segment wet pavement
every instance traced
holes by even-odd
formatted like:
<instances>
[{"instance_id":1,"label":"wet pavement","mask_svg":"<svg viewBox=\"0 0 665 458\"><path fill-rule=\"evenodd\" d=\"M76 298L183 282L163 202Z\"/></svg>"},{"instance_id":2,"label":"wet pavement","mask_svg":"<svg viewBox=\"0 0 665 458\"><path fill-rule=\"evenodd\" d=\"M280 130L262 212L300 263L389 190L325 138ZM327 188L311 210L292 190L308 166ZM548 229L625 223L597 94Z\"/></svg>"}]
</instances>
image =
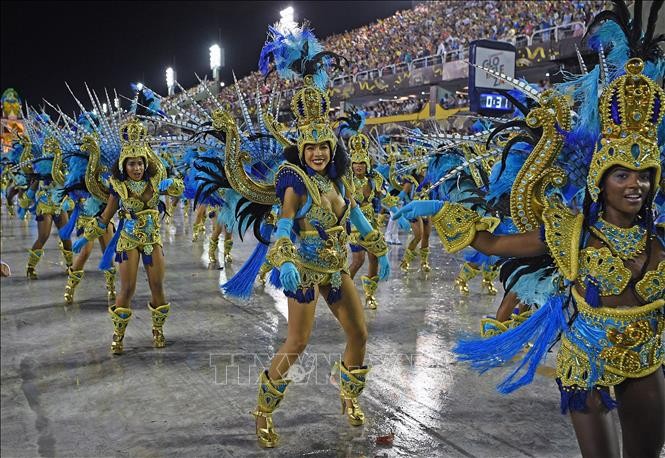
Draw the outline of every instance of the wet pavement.
<instances>
[{"instance_id":1,"label":"wet pavement","mask_svg":"<svg viewBox=\"0 0 665 458\"><path fill-rule=\"evenodd\" d=\"M73 305L65 305L63 297L66 275L54 230L37 271L40 279L28 282L25 277L26 251L36 236L36 226L2 216L2 260L11 264L13 277L1 281L1 453L3 457L64 456L70 457L329 456L563 457L580 456L570 421L559 413L557 389L549 368L542 369L533 384L509 396L500 396L494 389L505 370L480 376L455 361L450 350L459 336L477 332L481 316L494 313L496 298L480 293L480 278L471 282L471 295L461 299L453 283L460 261L442 252L438 239L434 238L431 261L433 269L428 278L416 270L405 276L398 268L402 246L390 252L393 276L378 289L379 309L366 311L369 333L367 361L372 368L361 401L368 419L364 427L350 427L341 413L337 389L329 380L329 368L344 349L344 334L323 301L318 304L316 323L307 352L289 374L294 381L274 418L282 442L277 449L265 451L256 444L253 418L248 413L255 407L257 374L286 336L286 301L282 293L271 287L257 286L250 301L228 300L219 292L218 285L239 268L254 248L254 242L235 243L233 264L225 270L207 268L207 242L191 243L191 223L183 224L182 211L177 212L174 224L164 228L164 248L167 258L166 288L172 311L164 329L169 344L163 349L152 349L147 284L142 269L133 306L135 312L125 338L125 355L110 355L112 328L107 309L103 274L95 270L101 254L95 247ZM392 444L384 438L394 433Z\"/></svg>"}]
</instances>

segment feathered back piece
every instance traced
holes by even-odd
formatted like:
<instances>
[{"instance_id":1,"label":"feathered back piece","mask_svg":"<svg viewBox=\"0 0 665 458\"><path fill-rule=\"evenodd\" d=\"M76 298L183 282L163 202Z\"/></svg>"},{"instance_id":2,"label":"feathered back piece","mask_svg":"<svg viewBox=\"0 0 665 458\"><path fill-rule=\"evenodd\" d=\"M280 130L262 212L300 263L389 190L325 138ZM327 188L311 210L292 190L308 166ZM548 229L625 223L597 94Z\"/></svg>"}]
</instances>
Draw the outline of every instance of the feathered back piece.
<instances>
[{"instance_id":1,"label":"feathered back piece","mask_svg":"<svg viewBox=\"0 0 665 458\"><path fill-rule=\"evenodd\" d=\"M301 26L283 32L274 27L269 25L268 38L261 51L259 61L259 70L266 78L275 70L281 79L293 80L311 75L316 86L322 90L326 90L328 83L328 71L332 68L342 69L342 61L347 61L344 57L329 51L325 51L306 22ZM273 64L270 69L271 60Z\"/></svg>"}]
</instances>

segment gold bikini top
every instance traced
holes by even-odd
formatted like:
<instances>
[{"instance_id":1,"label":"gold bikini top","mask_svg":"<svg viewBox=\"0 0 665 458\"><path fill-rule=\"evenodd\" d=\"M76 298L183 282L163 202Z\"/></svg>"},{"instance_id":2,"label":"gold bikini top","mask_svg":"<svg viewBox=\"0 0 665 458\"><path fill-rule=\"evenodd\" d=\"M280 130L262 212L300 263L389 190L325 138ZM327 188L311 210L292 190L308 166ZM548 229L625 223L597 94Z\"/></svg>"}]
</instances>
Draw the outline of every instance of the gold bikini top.
<instances>
[{"instance_id":1,"label":"gold bikini top","mask_svg":"<svg viewBox=\"0 0 665 458\"><path fill-rule=\"evenodd\" d=\"M627 259L631 248L628 243L623 247L619 245L619 252L615 253L606 246L600 248L589 247L579 250L579 245L582 232L582 223L583 215L574 213L558 201L548 200L548 207L543 212L543 222L545 226L545 241L559 269L567 280L583 283L590 282L596 285L601 296L609 296L621 294L629 284L631 279L631 272L624 264L623 258ZM635 291L645 302L652 302L665 296L665 261L661 261L656 269L648 272L635 285ZM635 238L636 249L633 254L637 254L642 250Z\"/></svg>"},{"instance_id":2,"label":"gold bikini top","mask_svg":"<svg viewBox=\"0 0 665 458\"><path fill-rule=\"evenodd\" d=\"M148 209L155 209L157 208L160 195L158 189L160 178L159 176L153 176L146 182L146 186L139 193L138 189L134 190L126 180L118 180L114 177L110 178L110 182L114 190L120 196L120 206L127 211L136 212ZM146 203L141 198L147 186L152 186L153 193Z\"/></svg>"},{"instance_id":3,"label":"gold bikini top","mask_svg":"<svg viewBox=\"0 0 665 458\"><path fill-rule=\"evenodd\" d=\"M367 204L371 204L373 200L377 195L377 190L382 188L383 184L381 177L376 174L372 177L366 176L362 178L358 178L354 174L353 178L354 190L353 196L357 203L362 206ZM365 197L364 189L369 183L370 187L370 194Z\"/></svg>"}]
</instances>

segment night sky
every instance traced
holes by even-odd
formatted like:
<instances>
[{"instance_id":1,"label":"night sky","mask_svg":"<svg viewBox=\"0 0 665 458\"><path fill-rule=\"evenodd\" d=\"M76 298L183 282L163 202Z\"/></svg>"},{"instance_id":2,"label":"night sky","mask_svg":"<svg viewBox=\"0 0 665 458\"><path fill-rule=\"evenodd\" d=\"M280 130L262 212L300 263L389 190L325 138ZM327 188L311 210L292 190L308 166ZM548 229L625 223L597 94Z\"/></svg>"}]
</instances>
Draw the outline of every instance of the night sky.
<instances>
[{"instance_id":1,"label":"night sky","mask_svg":"<svg viewBox=\"0 0 665 458\"><path fill-rule=\"evenodd\" d=\"M197 83L194 74L211 77L209 66L209 46L218 42L225 50L226 65L220 76L228 84L232 81L231 70L235 70L238 78L256 69L260 51L266 36L267 26L279 20L279 11L289 6L294 6L296 23L308 18L319 39L364 25L412 6L412 1L282 1L152 2L132 1L97 2L91 1L61 2L1 1L1 88L14 87L30 105L40 105L43 97L71 112L75 105L64 84L68 82L78 97L85 101L83 81L97 91L114 87L122 95L131 96L130 82L142 82L162 95L166 95L165 68L173 65L180 83L187 88Z\"/></svg>"}]
</instances>

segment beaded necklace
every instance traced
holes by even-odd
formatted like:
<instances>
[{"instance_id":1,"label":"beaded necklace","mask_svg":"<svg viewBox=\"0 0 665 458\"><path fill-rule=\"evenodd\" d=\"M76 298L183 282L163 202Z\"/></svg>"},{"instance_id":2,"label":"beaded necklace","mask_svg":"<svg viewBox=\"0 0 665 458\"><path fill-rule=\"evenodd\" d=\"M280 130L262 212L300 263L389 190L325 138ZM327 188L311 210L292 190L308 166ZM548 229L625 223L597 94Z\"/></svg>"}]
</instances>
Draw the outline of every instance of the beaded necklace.
<instances>
[{"instance_id":1,"label":"beaded necklace","mask_svg":"<svg viewBox=\"0 0 665 458\"><path fill-rule=\"evenodd\" d=\"M147 182L143 180L137 181L131 179L127 179L125 183L128 189L134 194L138 196L142 196L145 191L147 187Z\"/></svg>"},{"instance_id":2,"label":"beaded necklace","mask_svg":"<svg viewBox=\"0 0 665 458\"><path fill-rule=\"evenodd\" d=\"M622 228L605 221L601 216L592 228L593 233L609 247L617 256L623 260L631 259L643 252L646 246L646 229L636 224L630 228Z\"/></svg>"},{"instance_id":3,"label":"beaded necklace","mask_svg":"<svg viewBox=\"0 0 665 458\"><path fill-rule=\"evenodd\" d=\"M326 176L321 175L317 173L311 176L312 179L321 193L325 194L329 193L333 191L333 184L331 180Z\"/></svg>"}]
</instances>

